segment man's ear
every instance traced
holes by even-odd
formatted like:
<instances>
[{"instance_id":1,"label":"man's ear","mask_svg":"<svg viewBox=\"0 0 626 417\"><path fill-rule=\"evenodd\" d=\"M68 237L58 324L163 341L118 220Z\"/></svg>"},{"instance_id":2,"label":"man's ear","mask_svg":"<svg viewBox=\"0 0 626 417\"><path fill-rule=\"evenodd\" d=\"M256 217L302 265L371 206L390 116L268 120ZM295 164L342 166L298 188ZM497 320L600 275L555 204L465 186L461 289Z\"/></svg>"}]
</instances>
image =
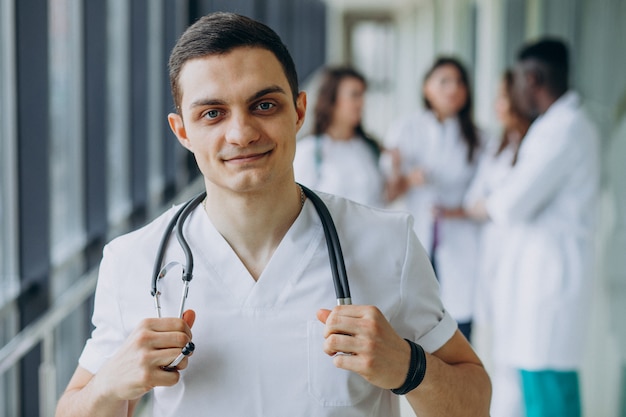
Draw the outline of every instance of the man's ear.
<instances>
[{"instance_id":1,"label":"man's ear","mask_svg":"<svg viewBox=\"0 0 626 417\"><path fill-rule=\"evenodd\" d=\"M307 103L307 99L305 91L301 91L298 95L296 102L296 111L298 119L297 120L296 125L298 132L304 123L306 111Z\"/></svg>"},{"instance_id":2,"label":"man's ear","mask_svg":"<svg viewBox=\"0 0 626 417\"><path fill-rule=\"evenodd\" d=\"M169 113L168 116L168 120L170 127L172 131L176 136L181 145L187 149L193 152L192 148L191 143L187 137L186 131L182 117L182 116L176 113Z\"/></svg>"}]
</instances>

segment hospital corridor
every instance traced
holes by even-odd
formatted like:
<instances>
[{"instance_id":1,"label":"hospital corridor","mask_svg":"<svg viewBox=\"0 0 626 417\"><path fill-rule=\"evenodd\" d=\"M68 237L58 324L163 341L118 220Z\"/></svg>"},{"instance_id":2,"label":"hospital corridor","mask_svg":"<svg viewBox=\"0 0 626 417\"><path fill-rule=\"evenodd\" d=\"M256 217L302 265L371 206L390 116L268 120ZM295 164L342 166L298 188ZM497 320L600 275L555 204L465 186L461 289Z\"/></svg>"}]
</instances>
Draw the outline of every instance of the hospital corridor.
<instances>
[{"instance_id":1,"label":"hospital corridor","mask_svg":"<svg viewBox=\"0 0 626 417\"><path fill-rule=\"evenodd\" d=\"M131 342L153 347L141 329L165 333L158 323L176 325L179 344L159 349L180 353L177 361L158 368L160 382L124 399L134 416L173 416L192 410L203 415L264 416L299 415L412 416L420 384L428 379L433 358L455 357L446 347L470 346L484 367L492 385L490 412L491 417L626 417L626 0L0 0L0 417L47 417L83 414L65 388L88 394L93 376L117 368L120 387L130 375ZM299 184L293 195L277 195L273 216L286 215L290 200L297 210L269 253L253 229L241 240L258 243L265 264L250 262L217 212L240 213L231 202L254 193L257 180L280 185L278 174L235 176L263 160L294 159L293 164L271 165ZM336 312L368 299L389 340L400 341L410 361L405 383L397 389L385 379L341 368L360 355L354 350L328 347L337 340L358 339L353 332L332 330ZM189 38L202 35L198 28L208 16L249 25L226 43L211 48ZM249 95L247 88L263 76L278 80ZM230 145L244 141L253 151L235 156ZM378 371L387 378L396 370L397 356ZM275 50L263 46L273 36L267 25L283 42ZM247 208L256 215L264 198L261 193ZM240 197L211 201L210 194L233 196L235 187ZM183 393L201 399L197 404L185 404ZM321 222L314 235L306 228ZM377 256L349 257L354 252Z\"/></svg>"}]
</instances>

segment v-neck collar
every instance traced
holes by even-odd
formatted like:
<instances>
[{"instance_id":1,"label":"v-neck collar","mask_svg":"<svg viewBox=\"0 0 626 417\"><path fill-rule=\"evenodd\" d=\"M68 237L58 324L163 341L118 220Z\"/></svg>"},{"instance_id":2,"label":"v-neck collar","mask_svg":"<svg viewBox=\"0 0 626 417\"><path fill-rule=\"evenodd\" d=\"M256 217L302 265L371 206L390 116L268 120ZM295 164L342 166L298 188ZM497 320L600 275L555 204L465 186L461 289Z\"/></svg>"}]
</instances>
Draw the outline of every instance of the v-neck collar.
<instances>
[{"instance_id":1,"label":"v-neck collar","mask_svg":"<svg viewBox=\"0 0 626 417\"><path fill-rule=\"evenodd\" d=\"M281 241L256 282L228 243L201 209L195 210L189 218L190 228L186 228L188 235L193 233L193 237L188 237L194 256L197 277L200 272L227 293L237 306L252 308L275 308L283 304L302 275L304 270L311 260L323 237L322 227L315 219L314 207L306 201L300 213Z\"/></svg>"}]
</instances>

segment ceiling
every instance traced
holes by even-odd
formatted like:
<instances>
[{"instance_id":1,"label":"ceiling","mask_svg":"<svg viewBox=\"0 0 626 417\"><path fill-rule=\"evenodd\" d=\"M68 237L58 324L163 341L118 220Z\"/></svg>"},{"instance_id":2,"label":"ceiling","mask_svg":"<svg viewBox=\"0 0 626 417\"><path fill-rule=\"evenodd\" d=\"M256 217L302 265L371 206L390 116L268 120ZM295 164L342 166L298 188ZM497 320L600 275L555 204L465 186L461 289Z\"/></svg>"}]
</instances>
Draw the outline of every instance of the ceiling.
<instances>
[{"instance_id":1,"label":"ceiling","mask_svg":"<svg viewBox=\"0 0 626 417\"><path fill-rule=\"evenodd\" d=\"M418 4L426 2L428 0L323 0L331 7L340 9L355 10L360 10L364 11L369 10L394 10L413 7Z\"/></svg>"}]
</instances>

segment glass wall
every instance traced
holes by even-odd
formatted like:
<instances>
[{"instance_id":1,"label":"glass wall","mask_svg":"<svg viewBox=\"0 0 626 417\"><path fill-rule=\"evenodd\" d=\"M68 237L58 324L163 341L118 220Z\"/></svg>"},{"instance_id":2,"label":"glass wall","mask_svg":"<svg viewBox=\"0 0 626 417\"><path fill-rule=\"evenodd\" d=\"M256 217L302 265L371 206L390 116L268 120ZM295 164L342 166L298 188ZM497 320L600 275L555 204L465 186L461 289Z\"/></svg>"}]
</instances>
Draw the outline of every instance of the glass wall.
<instances>
[{"instance_id":1,"label":"glass wall","mask_svg":"<svg viewBox=\"0 0 626 417\"><path fill-rule=\"evenodd\" d=\"M388 92L394 88L393 65L396 61L395 56L396 51L394 47L396 40L395 26L389 16L382 15L377 17L356 17L352 22L347 24L350 41L349 47L350 61L352 65L362 71L368 82L368 89L365 100L372 105L367 105L364 116L364 128L378 140L382 141L386 132L387 125L386 121L393 117L393 106Z\"/></svg>"},{"instance_id":2,"label":"glass wall","mask_svg":"<svg viewBox=\"0 0 626 417\"><path fill-rule=\"evenodd\" d=\"M16 293L17 289L16 241L17 237L16 220L17 213L16 206L16 150L15 146L16 136L15 115L16 117L15 96L14 38L13 11L11 2L1 2L0 7L0 62L4 62L0 67L0 138L3 138L0 142L0 236L2 236L2 245L0 245L0 308Z\"/></svg>"},{"instance_id":3,"label":"glass wall","mask_svg":"<svg viewBox=\"0 0 626 417\"><path fill-rule=\"evenodd\" d=\"M50 237L55 243L52 247L52 263L56 268L70 261L81 251L85 243L83 202L84 178L83 172L84 162L83 108L82 35L81 1L77 0L50 0L49 30L50 124L50 196ZM54 285L63 289L67 287L60 276L53 280Z\"/></svg>"},{"instance_id":4,"label":"glass wall","mask_svg":"<svg viewBox=\"0 0 626 417\"><path fill-rule=\"evenodd\" d=\"M128 91L130 80L129 76L130 66L130 13L129 2L122 0L109 0L107 11L107 41L109 46L106 50L107 84L116 88L107 89L106 109L108 116L106 148L107 156L106 168L108 179L106 183L108 197L108 222L114 226L119 224L132 213L132 204L130 198L130 184L128 180L130 176L130 156L128 151L130 138L130 104Z\"/></svg>"},{"instance_id":5,"label":"glass wall","mask_svg":"<svg viewBox=\"0 0 626 417\"><path fill-rule=\"evenodd\" d=\"M14 12L11 2L0 2L0 62L4 63L0 67L0 234L1 238L0 249L0 346L4 346L17 333L17 309L14 301L19 292L19 281L17 273L17 243L16 166L15 97L14 37L15 37L13 20ZM17 386L17 371L12 369L0 376L0 415L18 415Z\"/></svg>"}]
</instances>

